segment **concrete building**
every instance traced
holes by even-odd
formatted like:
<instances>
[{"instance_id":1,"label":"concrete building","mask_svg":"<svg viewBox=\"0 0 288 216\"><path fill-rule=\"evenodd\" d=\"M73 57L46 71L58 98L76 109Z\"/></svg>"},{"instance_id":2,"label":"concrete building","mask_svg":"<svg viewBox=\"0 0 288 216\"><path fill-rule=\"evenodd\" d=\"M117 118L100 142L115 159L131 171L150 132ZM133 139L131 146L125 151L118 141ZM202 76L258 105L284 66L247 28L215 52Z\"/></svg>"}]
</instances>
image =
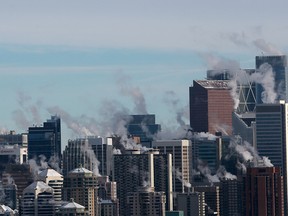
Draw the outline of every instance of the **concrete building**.
<instances>
[{"instance_id":1,"label":"concrete building","mask_svg":"<svg viewBox=\"0 0 288 216\"><path fill-rule=\"evenodd\" d=\"M12 209L8 206L1 204L0 207L0 216L17 216L19 215L17 210L14 210Z\"/></svg>"},{"instance_id":2,"label":"concrete building","mask_svg":"<svg viewBox=\"0 0 288 216\"><path fill-rule=\"evenodd\" d=\"M21 215L26 216L30 216L34 215L41 216L50 216L54 214L53 209L53 188L49 186L45 183L41 181L38 181L34 182L26 188L24 189L22 198L22 202L21 206L22 211Z\"/></svg>"},{"instance_id":3,"label":"concrete building","mask_svg":"<svg viewBox=\"0 0 288 216\"><path fill-rule=\"evenodd\" d=\"M205 216L205 196L204 192L193 192L195 193L191 193L185 194L187 193L178 194L177 197L177 206L178 210L180 210L184 212L184 216L191 216L189 215L198 216Z\"/></svg>"},{"instance_id":4,"label":"concrete building","mask_svg":"<svg viewBox=\"0 0 288 216\"><path fill-rule=\"evenodd\" d=\"M42 171L38 174L38 179L41 180L54 189L54 202L55 200L54 207L57 209L61 206L62 202L62 196L63 180L63 176L59 173L52 169L49 168Z\"/></svg>"},{"instance_id":5,"label":"concrete building","mask_svg":"<svg viewBox=\"0 0 288 216\"><path fill-rule=\"evenodd\" d=\"M225 80L193 80L193 86L189 87L190 109L190 125L194 132L208 132L212 134L219 131L227 134L231 136L232 130L232 113L234 109L234 103L231 96L230 91L229 81Z\"/></svg>"},{"instance_id":6,"label":"concrete building","mask_svg":"<svg viewBox=\"0 0 288 216\"><path fill-rule=\"evenodd\" d=\"M264 73L268 71L266 70L272 70L275 78L275 85L274 90L277 94L277 96L276 101L283 100L284 100L288 101L287 86L287 56L283 55L277 55L273 56L256 56L255 58L256 66L256 70L260 73ZM263 102L263 87L259 84L257 84L256 86L257 104L265 102L264 100Z\"/></svg>"},{"instance_id":7,"label":"concrete building","mask_svg":"<svg viewBox=\"0 0 288 216\"><path fill-rule=\"evenodd\" d=\"M171 154L172 156L172 165L174 170L173 175L173 193L184 193L182 192L188 191L188 189L187 185L190 184L190 174L191 176L190 162L192 146L190 140L160 140L156 141L153 141L153 147L157 149L159 149L160 153L167 154Z\"/></svg>"},{"instance_id":8,"label":"concrete building","mask_svg":"<svg viewBox=\"0 0 288 216\"><path fill-rule=\"evenodd\" d=\"M157 151L150 151L144 154L140 154L140 150L127 150L125 154L118 155L114 155L114 162L113 181L117 182L117 195L119 199L120 207L120 215L126 215L127 208L127 204L125 201L129 192L137 192L138 188L142 186L147 186L154 187L156 192L165 192L167 202L166 206L166 210L173 210L172 183L172 167L171 154L161 154Z\"/></svg>"},{"instance_id":9,"label":"concrete building","mask_svg":"<svg viewBox=\"0 0 288 216\"><path fill-rule=\"evenodd\" d=\"M247 173L243 180L243 203L242 207L243 211L243 216L260 216L284 216L283 186L283 183L279 167L253 167L247 169Z\"/></svg>"},{"instance_id":10,"label":"concrete building","mask_svg":"<svg viewBox=\"0 0 288 216\"><path fill-rule=\"evenodd\" d=\"M67 201L71 199L72 198L78 203L81 205L85 206L85 208L89 213L89 215L98 215L98 209L97 186L97 176L93 174L93 172L81 167L82 168L77 168L69 172L67 176L66 175L64 179L63 192L63 199Z\"/></svg>"},{"instance_id":11,"label":"concrete building","mask_svg":"<svg viewBox=\"0 0 288 216\"><path fill-rule=\"evenodd\" d=\"M128 213L125 215L130 216L142 216L146 215L153 216L165 216L165 207L166 197L164 192L155 192L153 187L145 187L139 188L137 192L129 192L127 198Z\"/></svg>"},{"instance_id":12,"label":"concrete building","mask_svg":"<svg viewBox=\"0 0 288 216\"><path fill-rule=\"evenodd\" d=\"M55 160L55 159L60 160L62 151L61 150L61 121L59 117L57 116L51 116L51 119L48 119L45 123L44 121L43 126L37 126L29 127L28 132L28 155L29 159L33 159L34 158L38 159L39 156L42 155L46 157L46 158L48 162L51 157Z\"/></svg>"}]
</instances>

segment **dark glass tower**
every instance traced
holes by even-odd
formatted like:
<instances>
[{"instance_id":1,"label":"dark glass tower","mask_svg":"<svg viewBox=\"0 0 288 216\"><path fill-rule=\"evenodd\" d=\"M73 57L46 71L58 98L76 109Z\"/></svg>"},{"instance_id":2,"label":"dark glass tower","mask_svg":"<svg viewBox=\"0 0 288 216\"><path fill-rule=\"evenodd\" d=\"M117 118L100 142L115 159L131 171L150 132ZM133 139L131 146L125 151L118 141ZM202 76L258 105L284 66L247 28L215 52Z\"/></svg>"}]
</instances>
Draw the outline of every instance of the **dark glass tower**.
<instances>
[{"instance_id":1,"label":"dark glass tower","mask_svg":"<svg viewBox=\"0 0 288 216\"><path fill-rule=\"evenodd\" d=\"M35 157L38 158L38 156L43 155L45 156L48 161L52 156L57 158L57 156L59 160L61 157L61 122L59 117L57 116L51 116L51 119L48 119L45 123L44 121L43 126L37 127L39 126L29 127L28 136L28 158L31 159Z\"/></svg>"}]
</instances>

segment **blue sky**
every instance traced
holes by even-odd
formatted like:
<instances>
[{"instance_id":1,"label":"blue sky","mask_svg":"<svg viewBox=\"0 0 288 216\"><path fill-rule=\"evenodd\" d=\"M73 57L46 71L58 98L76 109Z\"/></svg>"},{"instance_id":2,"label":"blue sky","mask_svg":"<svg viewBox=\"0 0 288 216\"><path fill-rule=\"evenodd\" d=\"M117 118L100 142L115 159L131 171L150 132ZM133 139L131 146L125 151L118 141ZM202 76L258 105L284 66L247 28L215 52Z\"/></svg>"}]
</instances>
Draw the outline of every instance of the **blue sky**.
<instances>
[{"instance_id":1,"label":"blue sky","mask_svg":"<svg viewBox=\"0 0 288 216\"><path fill-rule=\"evenodd\" d=\"M0 127L8 130L13 129L22 133L30 124L38 124L51 116L47 108L56 106L64 110L76 120L85 115L96 119L101 118L101 106L108 101L117 102L134 114L135 106L132 96L120 91L124 84L132 91L136 90L143 94L147 107L147 112L156 114L157 122L166 125L177 125L174 112L184 109L188 103L188 88L195 79L203 79L207 69L213 68L213 59L206 56L235 60L242 68L250 68L254 66L254 56L262 54L287 54L288 25L286 22L288 1L230 1L226 0L212 1L196 1L190 0L174 1L170 0L160 1L130 1L126 0L116 1L78 1L64 0L38 1L34 0L16 1L1 1L0 14L0 88L2 95L0 119ZM66 128L65 137L76 136ZM173 106L166 100L177 100L177 106ZM119 83L125 77L125 83Z\"/></svg>"}]
</instances>

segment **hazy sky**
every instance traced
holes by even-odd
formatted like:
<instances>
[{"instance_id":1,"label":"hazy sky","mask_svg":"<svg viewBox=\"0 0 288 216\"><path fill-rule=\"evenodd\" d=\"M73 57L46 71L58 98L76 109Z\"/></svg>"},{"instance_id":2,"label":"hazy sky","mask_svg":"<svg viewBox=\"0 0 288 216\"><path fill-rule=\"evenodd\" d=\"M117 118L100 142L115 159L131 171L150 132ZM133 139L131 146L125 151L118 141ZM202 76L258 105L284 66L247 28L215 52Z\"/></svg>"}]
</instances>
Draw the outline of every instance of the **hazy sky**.
<instances>
[{"instance_id":1,"label":"hazy sky","mask_svg":"<svg viewBox=\"0 0 288 216\"><path fill-rule=\"evenodd\" d=\"M139 112L136 97L145 99L146 112L156 114L157 123L168 125L176 122L176 111L184 111L188 103L188 89L194 79L203 79L207 70L220 58L235 60L243 68L254 68L254 56L264 54L286 54L287 50L288 26L287 1L272 1L264 0L250 1L246 0L240 1L223 0L213 1L174 0L116 1L97 1L93 0L79 1L64 0L36 1L13 1L3 0L0 6L0 89L2 93L0 120L0 127L7 130L14 129L18 132L22 132L33 124L38 124L50 117L51 107L67 114L76 121L85 118L101 119L104 115L102 110L109 110L107 106L125 107L131 115ZM65 138L73 135L67 129Z\"/></svg>"}]
</instances>

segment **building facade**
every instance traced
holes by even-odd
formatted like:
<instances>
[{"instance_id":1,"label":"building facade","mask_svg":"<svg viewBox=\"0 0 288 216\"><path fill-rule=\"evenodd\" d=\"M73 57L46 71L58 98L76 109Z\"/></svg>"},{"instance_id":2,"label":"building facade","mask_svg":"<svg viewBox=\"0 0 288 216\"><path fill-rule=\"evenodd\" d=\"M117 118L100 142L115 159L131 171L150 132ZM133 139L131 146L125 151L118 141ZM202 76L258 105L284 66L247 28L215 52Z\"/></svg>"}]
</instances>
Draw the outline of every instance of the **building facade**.
<instances>
[{"instance_id":1,"label":"building facade","mask_svg":"<svg viewBox=\"0 0 288 216\"><path fill-rule=\"evenodd\" d=\"M190 109L190 125L194 132L208 132L214 134L219 131L225 134L230 135L232 132L232 113L234 109L234 103L230 93L229 81L225 80L193 80L193 86L189 87Z\"/></svg>"},{"instance_id":2,"label":"building facade","mask_svg":"<svg viewBox=\"0 0 288 216\"><path fill-rule=\"evenodd\" d=\"M253 167L247 169L246 175L243 180L243 203L242 207L243 211L243 216L279 216L284 216L284 210L283 187L283 183L281 173L279 167Z\"/></svg>"},{"instance_id":3,"label":"building facade","mask_svg":"<svg viewBox=\"0 0 288 216\"><path fill-rule=\"evenodd\" d=\"M48 119L45 123L44 121L43 126L39 126L29 127L28 132L28 158L31 159L35 158L38 159L39 155L44 155L48 162L50 158L54 158L54 160L60 160L61 158L61 121L59 117L57 116L51 116L51 119Z\"/></svg>"}]
</instances>

